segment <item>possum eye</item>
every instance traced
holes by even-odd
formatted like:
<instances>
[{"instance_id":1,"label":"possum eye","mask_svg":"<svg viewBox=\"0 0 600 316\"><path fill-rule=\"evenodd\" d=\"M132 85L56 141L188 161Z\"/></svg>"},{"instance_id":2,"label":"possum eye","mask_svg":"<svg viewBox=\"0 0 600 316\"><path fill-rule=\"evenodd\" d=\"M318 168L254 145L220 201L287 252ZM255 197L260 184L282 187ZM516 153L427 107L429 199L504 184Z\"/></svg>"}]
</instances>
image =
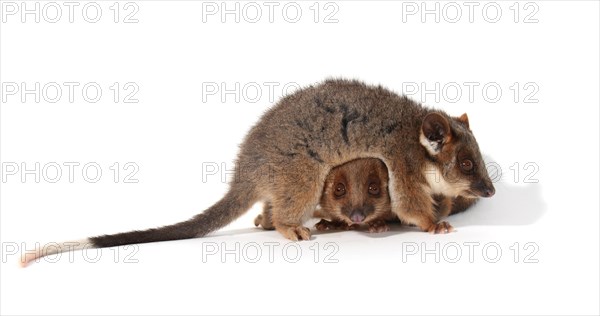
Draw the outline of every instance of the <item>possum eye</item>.
<instances>
[{"instance_id":1,"label":"possum eye","mask_svg":"<svg viewBox=\"0 0 600 316\"><path fill-rule=\"evenodd\" d=\"M460 168L464 171L468 172L472 170L474 166L474 165L472 161L468 159L465 159L460 162Z\"/></svg>"},{"instance_id":2,"label":"possum eye","mask_svg":"<svg viewBox=\"0 0 600 316\"><path fill-rule=\"evenodd\" d=\"M344 184L342 183L337 183L334 191L334 195L337 197L341 197L345 195L346 193L346 189Z\"/></svg>"},{"instance_id":3,"label":"possum eye","mask_svg":"<svg viewBox=\"0 0 600 316\"><path fill-rule=\"evenodd\" d=\"M368 188L369 194L374 195L379 195L380 191L380 188L378 184L374 183L370 183Z\"/></svg>"}]
</instances>

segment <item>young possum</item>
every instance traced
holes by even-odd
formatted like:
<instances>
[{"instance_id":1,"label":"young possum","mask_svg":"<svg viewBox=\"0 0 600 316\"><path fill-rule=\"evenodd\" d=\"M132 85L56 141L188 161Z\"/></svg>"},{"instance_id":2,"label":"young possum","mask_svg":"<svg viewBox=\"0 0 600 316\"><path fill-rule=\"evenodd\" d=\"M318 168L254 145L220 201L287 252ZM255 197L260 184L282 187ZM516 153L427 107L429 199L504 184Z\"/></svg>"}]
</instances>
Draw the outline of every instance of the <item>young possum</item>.
<instances>
[{"instance_id":1,"label":"young possum","mask_svg":"<svg viewBox=\"0 0 600 316\"><path fill-rule=\"evenodd\" d=\"M384 219L393 218L388 190L388 171L385 165L381 160L373 158L365 158L351 161L336 167L331 170L326 179L323 191L320 200L320 209L315 211L314 217L323 218L315 227L319 230L345 230L358 228L358 224L367 224L369 232L383 232L389 230ZM257 216L255 220L255 226L261 226L265 229L275 229L271 221L271 208L265 208L262 214Z\"/></svg>"},{"instance_id":2,"label":"young possum","mask_svg":"<svg viewBox=\"0 0 600 316\"><path fill-rule=\"evenodd\" d=\"M391 212L391 205L388 188L389 177L387 168L381 160L372 158L365 158L352 161L332 169L326 179L323 192L320 201L321 208L316 216L324 218L314 226L318 231L341 229L358 229L360 224L368 224L368 232L375 233L384 232L389 230L385 221L395 217Z\"/></svg>"},{"instance_id":3,"label":"young possum","mask_svg":"<svg viewBox=\"0 0 600 316\"><path fill-rule=\"evenodd\" d=\"M470 198L493 196L495 191L486 169L466 114L456 118L438 110L433 110L379 86L370 86L358 81L338 79L305 88L285 97L269 110L249 132L241 145L236 165L236 177L225 196L205 211L186 221L159 228L94 237L84 240L96 247L106 247L130 244L200 237L223 227L242 215L256 202L263 201L271 211L273 227L290 240L310 240L310 230L302 225L319 203L327 175L333 167L358 158L380 158L389 170L389 190L392 212L403 222L415 225L424 231L439 233L450 231L451 227L446 221L440 221L434 206L433 195L442 195L445 205L453 198L459 196Z\"/></svg>"}]
</instances>

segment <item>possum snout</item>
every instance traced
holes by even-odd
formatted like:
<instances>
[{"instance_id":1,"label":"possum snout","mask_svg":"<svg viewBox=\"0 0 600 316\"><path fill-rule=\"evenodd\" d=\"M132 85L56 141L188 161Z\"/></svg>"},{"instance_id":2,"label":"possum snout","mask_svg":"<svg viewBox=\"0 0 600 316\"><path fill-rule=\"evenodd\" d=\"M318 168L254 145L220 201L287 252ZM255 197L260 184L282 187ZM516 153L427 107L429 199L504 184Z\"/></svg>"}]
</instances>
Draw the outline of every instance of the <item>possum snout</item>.
<instances>
[{"instance_id":1,"label":"possum snout","mask_svg":"<svg viewBox=\"0 0 600 316\"><path fill-rule=\"evenodd\" d=\"M351 213L350 218L354 223L360 223L364 221L365 217L365 216L362 211L358 210L356 210Z\"/></svg>"},{"instance_id":2,"label":"possum snout","mask_svg":"<svg viewBox=\"0 0 600 316\"><path fill-rule=\"evenodd\" d=\"M483 197L492 197L495 193L495 188L492 186L488 186L490 187L486 187L482 192L483 192Z\"/></svg>"},{"instance_id":3,"label":"possum snout","mask_svg":"<svg viewBox=\"0 0 600 316\"><path fill-rule=\"evenodd\" d=\"M354 206L350 205L344 207L343 213L354 223L363 223L367 217L373 213L375 209L373 204L366 203L358 206Z\"/></svg>"},{"instance_id":4,"label":"possum snout","mask_svg":"<svg viewBox=\"0 0 600 316\"><path fill-rule=\"evenodd\" d=\"M472 186L473 191L477 192L477 194L481 197L491 197L495 194L495 190L494 186L490 183L486 183L485 181L479 181Z\"/></svg>"}]
</instances>

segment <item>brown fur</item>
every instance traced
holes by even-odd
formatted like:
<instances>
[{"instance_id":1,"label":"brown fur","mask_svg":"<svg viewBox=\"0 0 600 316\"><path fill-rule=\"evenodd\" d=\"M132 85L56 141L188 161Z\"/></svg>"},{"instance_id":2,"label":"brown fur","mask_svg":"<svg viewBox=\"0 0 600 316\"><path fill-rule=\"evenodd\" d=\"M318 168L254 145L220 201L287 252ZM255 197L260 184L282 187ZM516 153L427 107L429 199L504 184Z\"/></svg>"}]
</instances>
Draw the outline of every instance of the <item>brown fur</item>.
<instances>
[{"instance_id":1,"label":"brown fur","mask_svg":"<svg viewBox=\"0 0 600 316\"><path fill-rule=\"evenodd\" d=\"M384 220L391 215L391 207L388 189L388 171L385 165L381 160L372 158L354 160L333 168L326 178L319 205L320 209L316 210L313 216L319 218L323 218L315 227L319 230L345 230L358 228L358 224L367 224L369 232L383 232L389 230ZM271 220L271 206L266 204L262 214L258 215L255 221L255 226L261 226L265 229L274 229ZM344 189L344 195L336 194L336 189L341 185ZM352 215L362 218L359 220L352 220Z\"/></svg>"},{"instance_id":2,"label":"brown fur","mask_svg":"<svg viewBox=\"0 0 600 316\"><path fill-rule=\"evenodd\" d=\"M227 196L214 206L187 222L185 226L193 236L202 236L231 222L245 212L254 202L265 201L272 209L272 223L274 228L291 240L304 240L310 238L310 231L302 225L319 203L326 178L332 168L358 158L379 158L385 163L390 173L390 194L392 210L403 222L414 224L425 231L435 232L438 225L445 227L446 223L438 223L439 217L434 208L433 195L438 194L450 199L460 196L471 198L493 195L494 189L488 175L476 141L470 129L466 114L457 119L437 110L431 110L381 87L368 86L357 81L329 80L324 83L306 88L286 97L264 114L260 121L250 130L241 146L236 166L238 174ZM473 167L467 172L461 169L461 163L468 159ZM425 173L435 172L435 179Z\"/></svg>"},{"instance_id":3,"label":"brown fur","mask_svg":"<svg viewBox=\"0 0 600 316\"><path fill-rule=\"evenodd\" d=\"M386 216L391 213L391 206L388 189L388 169L380 159L368 158L355 160L334 168L327 176L320 202L321 209L324 216L331 221L323 220L315 226L321 230L336 228L342 223L346 224L347 228L352 228L359 224L367 224L370 232L382 232L388 230L385 220ZM340 184L347 190L343 196L336 196L336 189ZM363 219L352 219L353 215L365 218Z\"/></svg>"},{"instance_id":4,"label":"brown fur","mask_svg":"<svg viewBox=\"0 0 600 316\"><path fill-rule=\"evenodd\" d=\"M302 225L319 204L327 176L334 167L359 158L377 158L383 160L389 171L389 192L392 212L403 222L416 225L424 231L439 233L450 231L452 226L445 222L439 222L440 216L435 209L433 195L464 202L461 198L491 197L495 192L490 180L466 114L456 119L439 110L430 109L380 86L369 86L357 81L341 80L328 80L323 83L302 89L284 98L271 108L249 132L241 146L236 165L237 178L232 182L228 193L219 201L202 213L185 222L159 228L88 238L96 248L128 244L199 237L226 226L247 211L255 202L263 201L271 210L273 227L289 240L306 240L310 238L310 230Z\"/></svg>"},{"instance_id":5,"label":"brown fur","mask_svg":"<svg viewBox=\"0 0 600 316\"><path fill-rule=\"evenodd\" d=\"M380 87L370 87L356 81L330 80L321 85L307 88L282 100L279 104L265 114L261 121L250 131L242 148L239 161L242 169L246 160L253 166L255 160L270 164L279 179L257 185L261 195L270 200L273 206L273 226L285 236L293 240L306 239L306 235L299 236L294 234L309 212L317 206L321 190L313 190L322 183L332 167L357 158L373 157L382 159L390 171L390 193L393 212L404 222L418 226L423 230L436 233L452 227L444 222L438 223L439 218L448 214L448 206L460 197L460 201L492 196L494 188L488 175L476 141L470 129L467 114L455 119L440 111L431 110ZM434 195L444 196L442 215L436 213ZM461 163L468 159L472 165L471 171L462 170ZM426 173L435 173L434 179L428 178Z\"/></svg>"},{"instance_id":6,"label":"brown fur","mask_svg":"<svg viewBox=\"0 0 600 316\"><path fill-rule=\"evenodd\" d=\"M392 210L402 221L416 225L425 231L435 232L438 225L445 227L446 223L437 223L439 217L434 210L432 194L440 194L452 199L459 195L470 197L491 196L494 191L476 142L464 116L462 120L451 117L440 111L431 110L380 87L370 87L356 81L330 80L320 85L307 88L285 98L263 116L260 122L251 130L242 146L238 162L240 168L255 170L269 163L275 174L274 181L266 181L256 177L250 177L259 196L271 202L273 209L273 226L285 236L293 240L306 239L306 234L297 234L307 214L317 206L325 179L331 168L357 158L381 158L391 172L390 191ZM428 182L424 174L426 168L431 166L448 185L440 189ZM460 163L463 159L469 159L475 167L469 172L460 171Z\"/></svg>"}]
</instances>

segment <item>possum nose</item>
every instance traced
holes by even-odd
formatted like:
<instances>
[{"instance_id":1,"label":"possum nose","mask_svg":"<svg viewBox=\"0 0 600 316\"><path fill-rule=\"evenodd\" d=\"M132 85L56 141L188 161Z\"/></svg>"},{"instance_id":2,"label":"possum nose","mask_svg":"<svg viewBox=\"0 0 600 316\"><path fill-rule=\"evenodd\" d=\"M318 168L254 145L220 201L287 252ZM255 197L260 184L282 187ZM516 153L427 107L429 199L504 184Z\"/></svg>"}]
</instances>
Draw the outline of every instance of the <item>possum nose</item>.
<instances>
[{"instance_id":1,"label":"possum nose","mask_svg":"<svg viewBox=\"0 0 600 316\"><path fill-rule=\"evenodd\" d=\"M364 214L360 211L353 211L350 216L350 219L355 223L361 223L365 218Z\"/></svg>"},{"instance_id":2,"label":"possum nose","mask_svg":"<svg viewBox=\"0 0 600 316\"><path fill-rule=\"evenodd\" d=\"M487 183L483 181L478 181L473 187L474 191L481 197L485 197L486 198L491 197L495 194L495 190L494 186L490 183Z\"/></svg>"},{"instance_id":3,"label":"possum nose","mask_svg":"<svg viewBox=\"0 0 600 316\"><path fill-rule=\"evenodd\" d=\"M484 197L492 197L495 193L495 188L493 187L489 187L485 189L484 188L483 195L484 193Z\"/></svg>"}]
</instances>

